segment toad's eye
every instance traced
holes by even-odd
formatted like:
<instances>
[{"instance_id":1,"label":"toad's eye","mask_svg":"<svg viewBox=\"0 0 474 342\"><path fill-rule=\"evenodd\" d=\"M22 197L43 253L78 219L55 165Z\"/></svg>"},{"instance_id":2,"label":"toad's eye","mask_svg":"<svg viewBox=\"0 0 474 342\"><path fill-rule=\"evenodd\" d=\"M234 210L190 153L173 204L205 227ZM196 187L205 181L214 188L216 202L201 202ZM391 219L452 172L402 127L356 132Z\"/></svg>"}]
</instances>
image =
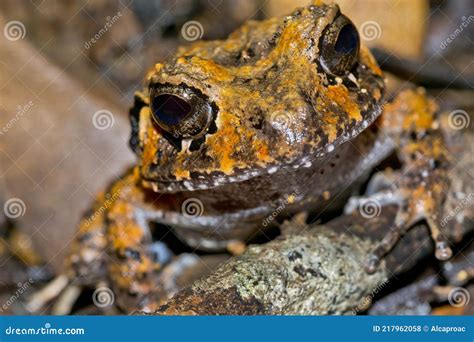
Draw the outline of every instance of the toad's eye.
<instances>
[{"instance_id":1,"label":"toad's eye","mask_svg":"<svg viewBox=\"0 0 474 342\"><path fill-rule=\"evenodd\" d=\"M336 75L343 75L350 71L357 61L359 53L360 42L357 30L351 21L343 15L339 15L334 21L325 31L322 38L321 44L320 63L326 72Z\"/></svg>"},{"instance_id":2,"label":"toad's eye","mask_svg":"<svg viewBox=\"0 0 474 342\"><path fill-rule=\"evenodd\" d=\"M172 134L177 138L195 138L204 134L209 125L212 118L212 109L208 102L204 99L202 95L191 89L180 87L173 87L164 86L160 87L153 87L150 91L151 96L150 100L153 119L164 130Z\"/></svg>"},{"instance_id":3,"label":"toad's eye","mask_svg":"<svg viewBox=\"0 0 474 342\"><path fill-rule=\"evenodd\" d=\"M190 104L183 99L177 96L169 94L163 94L154 97L152 101L152 106L154 115L158 121L162 122L164 125L168 125L172 126L177 125L188 116L191 110Z\"/></svg>"}]
</instances>

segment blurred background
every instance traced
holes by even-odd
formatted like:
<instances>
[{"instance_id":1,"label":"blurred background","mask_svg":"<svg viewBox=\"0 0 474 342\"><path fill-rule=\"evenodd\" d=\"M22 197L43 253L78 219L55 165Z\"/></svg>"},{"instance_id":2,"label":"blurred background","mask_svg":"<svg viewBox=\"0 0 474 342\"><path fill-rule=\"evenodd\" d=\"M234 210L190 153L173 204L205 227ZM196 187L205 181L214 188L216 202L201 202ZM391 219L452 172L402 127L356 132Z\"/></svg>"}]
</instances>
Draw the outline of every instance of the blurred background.
<instances>
[{"instance_id":1,"label":"blurred background","mask_svg":"<svg viewBox=\"0 0 474 342\"><path fill-rule=\"evenodd\" d=\"M0 155L0 204L15 204L15 211L0 217L0 286L4 289L13 288L30 277L40 280L49 278L60 269L80 217L92 202L96 194L133 162L133 156L127 145L129 131L128 114L134 91L142 87L145 74L155 63L172 55L178 46L196 39L222 39L245 21L289 14L297 7L307 5L309 0L124 0L118 1L20 0L1 0L0 5ZM363 43L373 48L378 61L388 70L400 77L428 87L444 109L463 108L471 115L474 102L472 87L474 76L474 0L445 1L433 0L339 0L340 8L359 28ZM183 34L183 28L191 21L196 21L200 30L193 36Z\"/></svg>"}]
</instances>

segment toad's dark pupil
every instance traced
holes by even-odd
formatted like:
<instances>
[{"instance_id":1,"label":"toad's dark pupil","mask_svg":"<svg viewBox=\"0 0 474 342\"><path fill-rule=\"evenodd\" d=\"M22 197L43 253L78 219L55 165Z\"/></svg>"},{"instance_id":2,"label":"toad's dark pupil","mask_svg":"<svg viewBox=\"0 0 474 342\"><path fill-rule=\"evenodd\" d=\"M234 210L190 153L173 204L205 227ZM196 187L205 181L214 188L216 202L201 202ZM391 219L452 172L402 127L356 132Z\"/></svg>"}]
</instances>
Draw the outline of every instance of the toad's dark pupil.
<instances>
[{"instance_id":1,"label":"toad's dark pupil","mask_svg":"<svg viewBox=\"0 0 474 342\"><path fill-rule=\"evenodd\" d=\"M183 99L177 96L169 94L161 94L163 95L156 96L153 100L152 106L153 108L153 112L157 119L166 125L173 126L179 124L183 119L187 117L191 110L191 106Z\"/></svg>"},{"instance_id":2,"label":"toad's dark pupil","mask_svg":"<svg viewBox=\"0 0 474 342\"><path fill-rule=\"evenodd\" d=\"M335 51L342 54L355 54L358 48L359 40L358 34L354 26L350 24L346 24L340 31L336 43L334 47Z\"/></svg>"}]
</instances>

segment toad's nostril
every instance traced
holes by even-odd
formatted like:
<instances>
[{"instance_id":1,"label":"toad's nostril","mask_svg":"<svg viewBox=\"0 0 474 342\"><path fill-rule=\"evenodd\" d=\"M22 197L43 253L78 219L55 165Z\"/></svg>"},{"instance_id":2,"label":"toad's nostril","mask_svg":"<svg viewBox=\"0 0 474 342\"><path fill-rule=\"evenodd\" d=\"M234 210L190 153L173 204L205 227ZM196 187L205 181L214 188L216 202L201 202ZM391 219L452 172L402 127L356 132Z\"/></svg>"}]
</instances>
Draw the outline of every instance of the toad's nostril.
<instances>
[{"instance_id":1,"label":"toad's nostril","mask_svg":"<svg viewBox=\"0 0 474 342\"><path fill-rule=\"evenodd\" d=\"M169 94L162 94L154 98L152 105L153 113L158 122L158 123L162 123L166 126L174 126L180 124L189 114L191 110L190 104L185 100L177 96Z\"/></svg>"}]
</instances>

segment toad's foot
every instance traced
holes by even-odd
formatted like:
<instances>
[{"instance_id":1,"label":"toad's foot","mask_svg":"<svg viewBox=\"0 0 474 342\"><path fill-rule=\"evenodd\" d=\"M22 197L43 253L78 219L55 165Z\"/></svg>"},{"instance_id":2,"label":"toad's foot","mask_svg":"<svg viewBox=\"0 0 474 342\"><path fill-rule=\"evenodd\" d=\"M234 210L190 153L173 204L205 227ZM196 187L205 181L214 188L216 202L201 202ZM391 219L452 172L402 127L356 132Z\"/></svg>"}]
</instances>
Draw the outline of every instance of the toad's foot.
<instances>
[{"instance_id":1,"label":"toad's foot","mask_svg":"<svg viewBox=\"0 0 474 342\"><path fill-rule=\"evenodd\" d=\"M393 192L389 191L377 193L369 197L352 198L350 202L346 208L346 212L350 212L357 208L362 216L369 218L373 217L382 210L382 206L395 205L399 207L398 211L389 232L379 243L369 256L365 266L367 273L374 273L384 256L390 252L405 233L416 223L422 220L425 220L431 232L431 236L435 244L435 255L438 260L447 260L453 255L447 237L441 233L441 227L439 217L436 213L425 209L428 204L422 200L408 196L401 191L397 191Z\"/></svg>"},{"instance_id":2,"label":"toad's foot","mask_svg":"<svg viewBox=\"0 0 474 342\"><path fill-rule=\"evenodd\" d=\"M154 294L159 291L160 283L157 279L162 269L172 258L172 253L163 242L153 240L149 224L150 205L144 201L145 194L137 184L136 172L131 171L112 185L107 192L99 195L93 207L80 223L79 230L71 247L71 254L66 263L66 271L33 296L29 302L28 307L33 313L43 310L47 303L53 303L53 309L60 313L68 313L77 297L81 286L92 288L105 288L112 294L114 305L127 312L138 309L145 311L155 308L158 304L153 302ZM102 309L100 301L98 307Z\"/></svg>"},{"instance_id":3,"label":"toad's foot","mask_svg":"<svg viewBox=\"0 0 474 342\"><path fill-rule=\"evenodd\" d=\"M69 284L69 280L67 276L63 274L58 276L50 282L43 288L39 291L35 293L30 297L25 305L27 310L32 313L37 313L45 307L46 303L59 296L65 288L67 288Z\"/></svg>"},{"instance_id":4,"label":"toad's foot","mask_svg":"<svg viewBox=\"0 0 474 342\"><path fill-rule=\"evenodd\" d=\"M398 156L402 164L402 168L395 174L391 173L382 181L378 180L378 185L371 187L379 191L365 198L354 200L349 205L349 209L359 207L361 215L368 217L374 213L368 209L380 211L382 206L393 204L397 205L399 209L390 231L375 249L370 257L366 267L368 272L374 272L381 259L394 247L404 233L417 222L424 220L427 224L431 232L431 236L435 243L435 255L439 260L448 260L452 254L447 237L449 232L442 232L442 228L446 228L443 219L443 212L445 200L450 187L448 173L450 165L450 159L439 128L437 108L434 102L426 97L422 89L403 91L394 101L386 105L381 122L381 131L392 139Z\"/></svg>"}]
</instances>

